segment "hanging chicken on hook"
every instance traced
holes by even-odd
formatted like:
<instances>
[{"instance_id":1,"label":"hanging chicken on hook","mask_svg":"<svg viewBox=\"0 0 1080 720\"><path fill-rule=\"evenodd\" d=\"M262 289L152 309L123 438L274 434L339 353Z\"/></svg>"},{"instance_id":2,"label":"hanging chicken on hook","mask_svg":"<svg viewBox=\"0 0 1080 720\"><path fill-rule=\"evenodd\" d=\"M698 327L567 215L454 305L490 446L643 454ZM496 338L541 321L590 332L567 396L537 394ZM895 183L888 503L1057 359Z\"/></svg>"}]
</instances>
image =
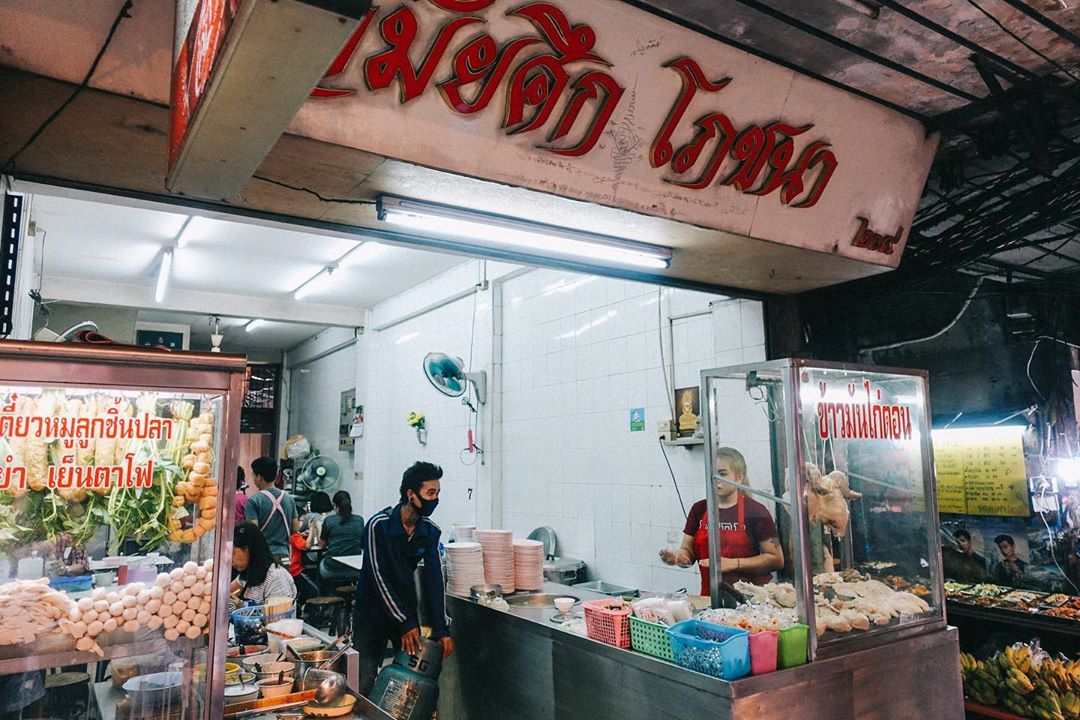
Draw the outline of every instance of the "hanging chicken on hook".
<instances>
[{"instance_id":1,"label":"hanging chicken on hook","mask_svg":"<svg viewBox=\"0 0 1080 720\"><path fill-rule=\"evenodd\" d=\"M850 515L847 500L861 498L862 494L850 489L847 476L843 471L835 470L825 476L814 463L806 462L805 467L807 474L806 498L810 523L820 522L830 529L835 537L842 537L846 532Z\"/></svg>"}]
</instances>

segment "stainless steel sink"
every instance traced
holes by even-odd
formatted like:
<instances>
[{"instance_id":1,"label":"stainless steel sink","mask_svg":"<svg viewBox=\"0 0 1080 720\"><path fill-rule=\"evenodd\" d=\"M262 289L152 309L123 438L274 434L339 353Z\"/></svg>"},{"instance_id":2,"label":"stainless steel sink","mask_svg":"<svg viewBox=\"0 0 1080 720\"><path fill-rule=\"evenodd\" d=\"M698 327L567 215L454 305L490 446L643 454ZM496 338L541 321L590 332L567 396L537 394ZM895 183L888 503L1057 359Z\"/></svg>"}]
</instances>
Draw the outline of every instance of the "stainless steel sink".
<instances>
[{"instance_id":1,"label":"stainless steel sink","mask_svg":"<svg viewBox=\"0 0 1080 720\"><path fill-rule=\"evenodd\" d=\"M556 598L567 597L573 598L576 604L581 599L572 595L562 595L546 593L526 593L528 594L512 595L504 598L509 605L515 607L542 608L550 608L554 609L554 601Z\"/></svg>"}]
</instances>

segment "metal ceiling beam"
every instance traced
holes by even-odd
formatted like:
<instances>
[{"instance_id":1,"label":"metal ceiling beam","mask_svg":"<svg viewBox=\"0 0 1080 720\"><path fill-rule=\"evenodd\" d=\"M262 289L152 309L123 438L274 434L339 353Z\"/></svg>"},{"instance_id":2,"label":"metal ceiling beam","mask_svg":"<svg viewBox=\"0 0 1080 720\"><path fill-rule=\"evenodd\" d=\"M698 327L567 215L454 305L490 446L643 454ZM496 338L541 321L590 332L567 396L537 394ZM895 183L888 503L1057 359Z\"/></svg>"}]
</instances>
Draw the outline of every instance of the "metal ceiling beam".
<instances>
[{"instance_id":1,"label":"metal ceiling beam","mask_svg":"<svg viewBox=\"0 0 1080 720\"><path fill-rule=\"evenodd\" d=\"M1007 4L1020 11L1037 22L1068 40L1080 48L1080 37L1044 15L1021 0L1004 0Z\"/></svg>"},{"instance_id":2,"label":"metal ceiling beam","mask_svg":"<svg viewBox=\"0 0 1080 720\"><path fill-rule=\"evenodd\" d=\"M995 101L1002 116L1007 119L1011 130L1019 136L1029 153L1032 166L1044 175L1052 170L1052 166L1047 139L1042 133L1038 132L1016 104L1005 99L1005 92L998 80L997 76L983 57L977 54L972 59L979 74Z\"/></svg>"},{"instance_id":3,"label":"metal ceiling beam","mask_svg":"<svg viewBox=\"0 0 1080 720\"><path fill-rule=\"evenodd\" d=\"M625 3L682 27L783 67L836 88L840 89L906 116L917 120L929 129L940 130L945 128L933 118L910 108L888 100L869 92L800 66L790 61L762 50L751 45L729 38L698 22L687 19L664 9L653 6L642 0L621 0Z\"/></svg>"},{"instance_id":4,"label":"metal ceiling beam","mask_svg":"<svg viewBox=\"0 0 1080 720\"><path fill-rule=\"evenodd\" d=\"M792 28L875 63L947 93L971 102L978 102L982 98L954 87L944 82L835 36L816 27L756 0L735 0L735 1L760 13L773 18Z\"/></svg>"},{"instance_id":5,"label":"metal ceiling beam","mask_svg":"<svg viewBox=\"0 0 1080 720\"><path fill-rule=\"evenodd\" d=\"M897 0L875 0L879 4L892 10L906 18L976 53L1013 72L1036 82L1045 82L1043 78L1032 71L998 54L987 50L985 46L976 43L908 8Z\"/></svg>"}]
</instances>

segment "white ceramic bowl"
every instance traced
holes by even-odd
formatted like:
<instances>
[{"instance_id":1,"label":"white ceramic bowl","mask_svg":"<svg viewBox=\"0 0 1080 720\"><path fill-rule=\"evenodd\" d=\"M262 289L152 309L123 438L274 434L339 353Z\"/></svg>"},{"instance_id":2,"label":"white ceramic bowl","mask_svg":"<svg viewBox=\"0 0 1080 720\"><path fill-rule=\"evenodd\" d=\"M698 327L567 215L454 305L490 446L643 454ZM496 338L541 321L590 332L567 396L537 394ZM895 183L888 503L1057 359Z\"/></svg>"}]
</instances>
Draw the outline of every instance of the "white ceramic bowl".
<instances>
[{"instance_id":1,"label":"white ceramic bowl","mask_svg":"<svg viewBox=\"0 0 1080 720\"><path fill-rule=\"evenodd\" d=\"M562 614L569 614L572 610L575 603L575 599L568 597L561 597L553 599L554 605Z\"/></svg>"},{"instance_id":2,"label":"white ceramic bowl","mask_svg":"<svg viewBox=\"0 0 1080 720\"><path fill-rule=\"evenodd\" d=\"M258 681L256 684L260 693L263 698L271 698L284 696L292 693L294 682L290 679L280 685L275 678L274 680L266 680Z\"/></svg>"},{"instance_id":3,"label":"white ceramic bowl","mask_svg":"<svg viewBox=\"0 0 1080 720\"><path fill-rule=\"evenodd\" d=\"M243 686L239 685L229 685L224 688L224 696L226 705L248 702L258 699L260 692L259 688L251 684Z\"/></svg>"}]
</instances>

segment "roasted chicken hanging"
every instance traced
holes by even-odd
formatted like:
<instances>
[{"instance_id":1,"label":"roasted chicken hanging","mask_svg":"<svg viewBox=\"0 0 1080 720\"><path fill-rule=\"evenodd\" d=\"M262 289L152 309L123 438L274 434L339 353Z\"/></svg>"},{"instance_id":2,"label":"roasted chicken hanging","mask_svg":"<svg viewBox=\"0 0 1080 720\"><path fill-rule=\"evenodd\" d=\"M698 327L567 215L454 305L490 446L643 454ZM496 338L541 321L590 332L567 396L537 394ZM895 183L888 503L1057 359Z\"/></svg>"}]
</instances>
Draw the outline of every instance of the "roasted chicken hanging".
<instances>
[{"instance_id":1,"label":"roasted chicken hanging","mask_svg":"<svg viewBox=\"0 0 1080 720\"><path fill-rule=\"evenodd\" d=\"M818 467L808 461L805 465L807 476L806 497L810 523L820 522L830 529L835 536L840 537L846 533L850 515L847 500L861 498L861 494L850 489L847 475L837 469L824 476Z\"/></svg>"}]
</instances>

